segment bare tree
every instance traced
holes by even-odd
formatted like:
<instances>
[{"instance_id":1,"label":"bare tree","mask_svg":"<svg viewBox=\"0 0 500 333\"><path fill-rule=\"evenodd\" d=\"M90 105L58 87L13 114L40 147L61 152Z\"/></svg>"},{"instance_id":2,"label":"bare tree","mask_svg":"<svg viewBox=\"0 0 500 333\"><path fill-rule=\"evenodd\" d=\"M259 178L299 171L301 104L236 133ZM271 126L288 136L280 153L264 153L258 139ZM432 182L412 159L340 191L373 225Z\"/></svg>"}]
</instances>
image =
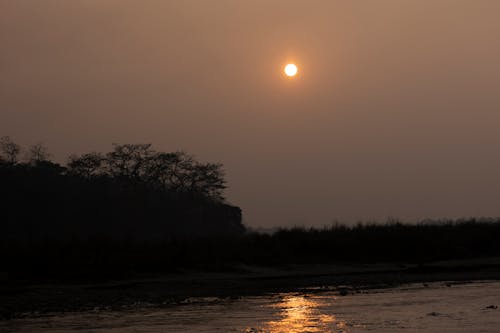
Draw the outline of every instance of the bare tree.
<instances>
[{"instance_id":1,"label":"bare tree","mask_svg":"<svg viewBox=\"0 0 500 333\"><path fill-rule=\"evenodd\" d=\"M150 144L128 144L120 145L114 144L114 150L106 155L107 166L111 175L115 176L131 178L132 179L140 179L144 177L147 171L147 164L149 160L154 154Z\"/></svg>"},{"instance_id":2,"label":"bare tree","mask_svg":"<svg viewBox=\"0 0 500 333\"><path fill-rule=\"evenodd\" d=\"M16 164L18 161L18 157L21 151L21 147L17 144L13 142L9 136L5 136L1 138L0 139L0 151L3 159L5 159L8 163L12 164Z\"/></svg>"},{"instance_id":3,"label":"bare tree","mask_svg":"<svg viewBox=\"0 0 500 333\"><path fill-rule=\"evenodd\" d=\"M72 155L69 157L68 168L71 173L78 175L85 178L89 179L98 175L104 173L104 166L105 158L102 154L93 152L94 153L88 153L81 156Z\"/></svg>"},{"instance_id":4,"label":"bare tree","mask_svg":"<svg viewBox=\"0 0 500 333\"><path fill-rule=\"evenodd\" d=\"M29 150L28 159L31 164L36 164L40 162L47 161L48 161L51 156L46 146L41 143L37 143L29 148Z\"/></svg>"},{"instance_id":5,"label":"bare tree","mask_svg":"<svg viewBox=\"0 0 500 333\"><path fill-rule=\"evenodd\" d=\"M150 144L129 144L119 145L115 144L112 151L104 155L97 153L91 153L78 156L70 156L67 166L70 173L89 179L99 175L105 175L118 180L122 178L132 180L135 184L142 183L160 190L196 194L219 201L224 200L223 193L226 186L225 176L221 164L205 163L198 163L193 156L181 151L171 153L157 152L152 149Z\"/></svg>"},{"instance_id":6,"label":"bare tree","mask_svg":"<svg viewBox=\"0 0 500 333\"><path fill-rule=\"evenodd\" d=\"M168 170L169 186L170 188L179 192L184 192L188 190L188 181L192 167L194 163L194 158L183 151L179 151L172 154L171 163Z\"/></svg>"},{"instance_id":7,"label":"bare tree","mask_svg":"<svg viewBox=\"0 0 500 333\"><path fill-rule=\"evenodd\" d=\"M222 164L206 163L207 164L195 163L191 168L189 175L189 191L201 194L212 199L223 200L223 192L226 187L226 182L224 178L224 172L222 168Z\"/></svg>"},{"instance_id":8,"label":"bare tree","mask_svg":"<svg viewBox=\"0 0 500 333\"><path fill-rule=\"evenodd\" d=\"M223 192L225 188L224 172L221 164L208 163L204 164L197 162L192 156L180 151L173 153L156 153L149 159L148 166L147 178L151 183L155 183L168 190L173 190L179 192L184 192L197 193L218 200L223 200Z\"/></svg>"},{"instance_id":9,"label":"bare tree","mask_svg":"<svg viewBox=\"0 0 500 333\"><path fill-rule=\"evenodd\" d=\"M166 189L171 187L172 170L178 158L176 153L166 153L160 152L156 153L149 158L146 169L146 180L151 184L158 184L161 188Z\"/></svg>"}]
</instances>

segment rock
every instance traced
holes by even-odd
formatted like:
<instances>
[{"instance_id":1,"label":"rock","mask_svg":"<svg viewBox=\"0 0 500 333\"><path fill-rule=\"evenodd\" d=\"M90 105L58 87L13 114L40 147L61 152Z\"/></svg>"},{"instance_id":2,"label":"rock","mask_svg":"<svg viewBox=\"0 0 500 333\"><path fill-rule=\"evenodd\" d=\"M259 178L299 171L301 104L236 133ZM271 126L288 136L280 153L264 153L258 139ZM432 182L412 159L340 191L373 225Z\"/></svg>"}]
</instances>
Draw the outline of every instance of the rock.
<instances>
[{"instance_id":1,"label":"rock","mask_svg":"<svg viewBox=\"0 0 500 333\"><path fill-rule=\"evenodd\" d=\"M345 296L349 294L349 290L345 288L341 288L339 291L339 293L341 296Z\"/></svg>"},{"instance_id":2,"label":"rock","mask_svg":"<svg viewBox=\"0 0 500 333\"><path fill-rule=\"evenodd\" d=\"M436 312L431 312L426 315L431 316L436 316L434 317L440 316L440 313Z\"/></svg>"}]
</instances>

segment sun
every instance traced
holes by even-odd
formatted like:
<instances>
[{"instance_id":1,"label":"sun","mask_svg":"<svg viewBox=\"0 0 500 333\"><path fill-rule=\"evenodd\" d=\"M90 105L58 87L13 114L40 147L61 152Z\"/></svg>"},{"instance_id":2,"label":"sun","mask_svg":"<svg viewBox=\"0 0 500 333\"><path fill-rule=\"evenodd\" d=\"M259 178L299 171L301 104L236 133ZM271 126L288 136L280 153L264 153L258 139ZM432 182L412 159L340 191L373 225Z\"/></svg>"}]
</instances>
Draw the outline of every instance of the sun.
<instances>
[{"instance_id":1,"label":"sun","mask_svg":"<svg viewBox=\"0 0 500 333\"><path fill-rule=\"evenodd\" d=\"M288 63L284 68L284 73L289 77L294 77L296 74L297 76L298 69L296 65L292 63Z\"/></svg>"}]
</instances>

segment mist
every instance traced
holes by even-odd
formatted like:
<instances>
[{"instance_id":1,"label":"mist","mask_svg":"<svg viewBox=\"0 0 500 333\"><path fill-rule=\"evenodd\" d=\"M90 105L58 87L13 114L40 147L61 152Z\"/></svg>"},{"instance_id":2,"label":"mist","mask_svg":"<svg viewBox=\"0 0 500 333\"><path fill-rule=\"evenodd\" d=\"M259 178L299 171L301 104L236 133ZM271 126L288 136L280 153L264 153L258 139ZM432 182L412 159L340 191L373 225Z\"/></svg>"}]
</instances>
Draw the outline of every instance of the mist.
<instances>
[{"instance_id":1,"label":"mist","mask_svg":"<svg viewBox=\"0 0 500 333\"><path fill-rule=\"evenodd\" d=\"M499 169L500 45L498 41L500 3L485 0L473 1L446 0L354 2L348 1L221 0L215 1L47 0L16 1L0 0L0 135L6 135L25 146L41 141L49 147L56 160L65 161L69 154L109 150L112 143L151 143L160 151L186 150L201 160L223 163L228 177L227 201L242 207L245 224L254 228L291 225L320 226L338 220L348 224L363 220L384 220L390 216L410 221L428 218L483 216L499 216L500 174ZM301 71L295 80L286 80L281 73L285 63L294 61Z\"/></svg>"}]
</instances>

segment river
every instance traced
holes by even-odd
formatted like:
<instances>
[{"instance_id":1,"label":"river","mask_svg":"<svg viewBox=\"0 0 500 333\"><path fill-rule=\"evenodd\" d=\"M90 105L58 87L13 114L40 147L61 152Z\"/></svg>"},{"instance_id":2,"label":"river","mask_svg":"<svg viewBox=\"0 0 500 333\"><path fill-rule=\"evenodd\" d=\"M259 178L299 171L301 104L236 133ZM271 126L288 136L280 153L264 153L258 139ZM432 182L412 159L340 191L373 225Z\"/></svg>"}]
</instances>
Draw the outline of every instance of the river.
<instances>
[{"instance_id":1,"label":"river","mask_svg":"<svg viewBox=\"0 0 500 333\"><path fill-rule=\"evenodd\" d=\"M413 284L396 288L348 292L345 296L320 288L312 288L304 291L231 299L207 298L193 298L184 300L181 304L163 306L143 304L136 304L119 311L109 311L100 309L84 312L47 314L0 322L0 332L60 333L71 332L102 332L149 333L192 332L207 333L224 332L259 333L364 332L500 332L500 282L484 282L458 284L450 283Z\"/></svg>"}]
</instances>

